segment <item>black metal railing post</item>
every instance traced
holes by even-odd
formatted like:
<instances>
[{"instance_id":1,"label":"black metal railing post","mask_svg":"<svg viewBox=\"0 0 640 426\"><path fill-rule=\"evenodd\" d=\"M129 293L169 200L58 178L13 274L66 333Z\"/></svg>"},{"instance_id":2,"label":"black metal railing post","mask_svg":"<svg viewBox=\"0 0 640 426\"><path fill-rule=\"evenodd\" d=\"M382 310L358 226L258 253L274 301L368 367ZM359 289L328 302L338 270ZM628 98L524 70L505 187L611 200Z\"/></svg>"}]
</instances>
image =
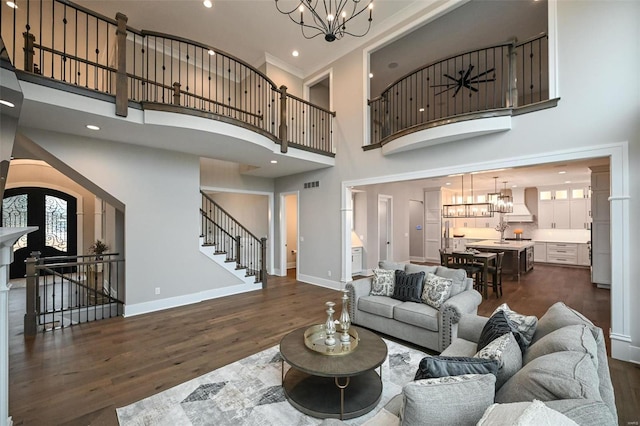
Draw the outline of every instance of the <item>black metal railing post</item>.
<instances>
[{"instance_id":1,"label":"black metal railing post","mask_svg":"<svg viewBox=\"0 0 640 426\"><path fill-rule=\"evenodd\" d=\"M267 281L266 260L266 256L267 238L263 237L260 241L261 241L261 247L260 270L259 277L262 283L262 288L267 288Z\"/></svg>"},{"instance_id":2,"label":"black metal railing post","mask_svg":"<svg viewBox=\"0 0 640 426\"><path fill-rule=\"evenodd\" d=\"M35 40L35 36L31 33L25 32L23 33L24 41L24 71L30 72L34 72L34 58L35 52L34 48Z\"/></svg>"},{"instance_id":3,"label":"black metal railing post","mask_svg":"<svg viewBox=\"0 0 640 426\"><path fill-rule=\"evenodd\" d=\"M279 138L281 146L281 153L287 153L288 149L287 122L287 87L283 85L280 88L280 115Z\"/></svg>"},{"instance_id":4,"label":"black metal railing post","mask_svg":"<svg viewBox=\"0 0 640 426\"><path fill-rule=\"evenodd\" d=\"M24 317L24 334L27 336L32 336L37 334L37 320L39 308L38 307L38 285L39 273L36 267L38 265L40 258L40 252L35 251L32 252L30 257L25 260L26 266L26 311Z\"/></svg>"},{"instance_id":5,"label":"black metal railing post","mask_svg":"<svg viewBox=\"0 0 640 426\"><path fill-rule=\"evenodd\" d=\"M116 33L117 39L117 62L116 85L116 115L124 117L128 116L128 98L127 63L126 41L127 37L127 16L121 13L116 13L117 27Z\"/></svg>"}]
</instances>

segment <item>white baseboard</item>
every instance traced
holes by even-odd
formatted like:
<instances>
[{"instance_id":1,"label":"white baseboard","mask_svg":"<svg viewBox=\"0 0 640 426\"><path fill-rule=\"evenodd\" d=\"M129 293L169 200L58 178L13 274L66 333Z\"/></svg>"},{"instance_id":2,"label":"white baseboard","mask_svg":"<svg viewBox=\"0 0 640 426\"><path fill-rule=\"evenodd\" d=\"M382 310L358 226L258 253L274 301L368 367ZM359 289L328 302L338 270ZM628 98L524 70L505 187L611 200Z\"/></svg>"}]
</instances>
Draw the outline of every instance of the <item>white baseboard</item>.
<instances>
[{"instance_id":1,"label":"white baseboard","mask_svg":"<svg viewBox=\"0 0 640 426\"><path fill-rule=\"evenodd\" d=\"M254 284L243 284L213 289L197 293L146 302L135 304L129 304L124 306L124 317L129 317L153 312L200 302L206 300L218 298L233 295L262 289L262 283L256 283Z\"/></svg>"},{"instance_id":2,"label":"white baseboard","mask_svg":"<svg viewBox=\"0 0 640 426\"><path fill-rule=\"evenodd\" d=\"M611 356L616 359L633 363L640 364L640 347L631 346L631 340L630 336L614 333L610 333L611 345Z\"/></svg>"},{"instance_id":3,"label":"white baseboard","mask_svg":"<svg viewBox=\"0 0 640 426\"><path fill-rule=\"evenodd\" d=\"M410 261L421 262L425 262L427 261L425 257L422 257L410 256Z\"/></svg>"},{"instance_id":4,"label":"white baseboard","mask_svg":"<svg viewBox=\"0 0 640 426\"><path fill-rule=\"evenodd\" d=\"M299 274L298 280L303 282L319 286L336 290L342 290L344 286L342 282L329 280L307 275Z\"/></svg>"},{"instance_id":5,"label":"white baseboard","mask_svg":"<svg viewBox=\"0 0 640 426\"><path fill-rule=\"evenodd\" d=\"M296 268L297 264L297 262L288 262L287 265L287 269L289 269Z\"/></svg>"}]
</instances>

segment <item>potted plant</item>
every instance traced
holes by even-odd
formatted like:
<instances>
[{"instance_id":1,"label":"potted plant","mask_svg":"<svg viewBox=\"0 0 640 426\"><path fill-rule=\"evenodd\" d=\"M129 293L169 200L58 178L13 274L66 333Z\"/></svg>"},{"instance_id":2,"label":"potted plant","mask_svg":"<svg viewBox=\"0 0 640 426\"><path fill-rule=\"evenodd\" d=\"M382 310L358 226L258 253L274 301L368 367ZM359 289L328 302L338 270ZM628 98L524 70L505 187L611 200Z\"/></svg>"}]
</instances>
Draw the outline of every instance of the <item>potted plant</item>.
<instances>
[{"instance_id":1,"label":"potted plant","mask_svg":"<svg viewBox=\"0 0 640 426\"><path fill-rule=\"evenodd\" d=\"M103 242L99 239L97 239L89 248L89 252L90 254L94 254L96 256L96 260L100 260L102 259L102 255L109 250L109 246Z\"/></svg>"}]
</instances>

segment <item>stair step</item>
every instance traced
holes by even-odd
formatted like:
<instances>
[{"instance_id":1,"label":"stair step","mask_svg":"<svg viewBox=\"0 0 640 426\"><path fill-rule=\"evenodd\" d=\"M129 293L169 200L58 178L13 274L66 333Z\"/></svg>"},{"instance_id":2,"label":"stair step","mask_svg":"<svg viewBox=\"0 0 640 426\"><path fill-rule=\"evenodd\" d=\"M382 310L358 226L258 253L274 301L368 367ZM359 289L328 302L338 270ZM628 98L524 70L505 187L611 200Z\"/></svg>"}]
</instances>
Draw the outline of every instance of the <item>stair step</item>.
<instances>
[{"instance_id":1,"label":"stair step","mask_svg":"<svg viewBox=\"0 0 640 426\"><path fill-rule=\"evenodd\" d=\"M202 243L202 247L209 247L217 245L214 243Z\"/></svg>"}]
</instances>

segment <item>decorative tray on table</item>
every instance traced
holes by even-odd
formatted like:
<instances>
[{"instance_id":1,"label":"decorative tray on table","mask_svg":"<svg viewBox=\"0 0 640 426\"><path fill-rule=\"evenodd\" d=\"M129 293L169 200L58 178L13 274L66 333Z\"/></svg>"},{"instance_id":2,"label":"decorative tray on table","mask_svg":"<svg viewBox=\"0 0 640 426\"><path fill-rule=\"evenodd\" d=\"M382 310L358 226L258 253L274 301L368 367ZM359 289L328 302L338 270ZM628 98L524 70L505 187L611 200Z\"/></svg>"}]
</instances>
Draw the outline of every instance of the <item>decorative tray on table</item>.
<instances>
[{"instance_id":1,"label":"decorative tray on table","mask_svg":"<svg viewBox=\"0 0 640 426\"><path fill-rule=\"evenodd\" d=\"M304 341L306 346L313 351L326 355L334 355L332 356L346 355L354 351L358 345L359 339L357 331L353 328L349 328L348 333L350 339L349 343L341 342L340 338L343 331L341 327L336 327L336 332L334 336L336 343L332 346L327 346L325 343L326 336L327 337L324 324L311 326L304 333Z\"/></svg>"}]
</instances>

